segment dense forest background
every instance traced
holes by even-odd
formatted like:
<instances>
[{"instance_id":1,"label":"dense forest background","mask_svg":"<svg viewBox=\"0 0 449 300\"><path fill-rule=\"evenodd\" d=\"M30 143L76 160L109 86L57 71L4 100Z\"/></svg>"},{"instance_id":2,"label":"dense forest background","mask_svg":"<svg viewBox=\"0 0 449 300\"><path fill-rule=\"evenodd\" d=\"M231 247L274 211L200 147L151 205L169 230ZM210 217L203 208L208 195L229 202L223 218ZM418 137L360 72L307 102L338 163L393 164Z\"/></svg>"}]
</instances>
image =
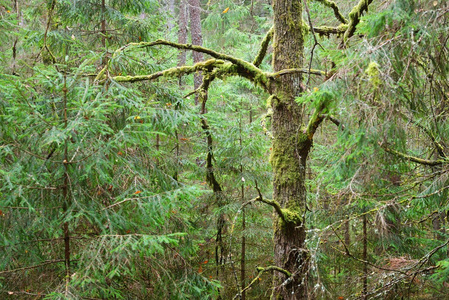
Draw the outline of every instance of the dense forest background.
<instances>
[{"instance_id":1,"label":"dense forest background","mask_svg":"<svg viewBox=\"0 0 449 300\"><path fill-rule=\"evenodd\" d=\"M251 299L288 298L278 291L293 280L300 280L291 288L306 291L292 299L447 299L449 292L449 168L449 76L449 4L443 0L315 0L289 1L302 8L304 43L301 90L295 97L304 127L296 129L314 140L309 154L305 156L304 201L301 216L288 205L280 207L272 187L285 175L272 172L279 154L288 151L277 145L273 112L277 99L261 78L247 73L252 68L272 81L296 70L273 70L279 32L273 33L274 10L271 1L257 0L29 0L0 0L0 299ZM289 218L299 218L304 233L301 268L289 271L277 261L280 250L276 246L276 232L289 224ZM244 69L231 69L222 59Z\"/></svg>"}]
</instances>

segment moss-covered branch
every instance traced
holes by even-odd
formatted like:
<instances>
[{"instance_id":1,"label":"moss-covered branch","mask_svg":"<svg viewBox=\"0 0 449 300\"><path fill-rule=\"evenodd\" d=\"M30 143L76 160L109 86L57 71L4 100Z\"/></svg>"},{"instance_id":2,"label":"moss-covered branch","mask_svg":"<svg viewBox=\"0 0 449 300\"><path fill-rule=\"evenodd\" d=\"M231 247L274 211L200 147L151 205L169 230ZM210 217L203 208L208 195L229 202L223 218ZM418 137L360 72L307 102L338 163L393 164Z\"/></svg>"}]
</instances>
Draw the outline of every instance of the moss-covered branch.
<instances>
[{"instance_id":1,"label":"moss-covered branch","mask_svg":"<svg viewBox=\"0 0 449 300\"><path fill-rule=\"evenodd\" d=\"M356 28L360 21L360 19L363 13L368 10L369 5L374 1L372 0L359 0L358 4L353 8L349 14L349 20L348 27L344 35L343 39L343 43L347 43L346 42L350 37L352 37L355 32Z\"/></svg>"},{"instance_id":2,"label":"moss-covered branch","mask_svg":"<svg viewBox=\"0 0 449 300\"><path fill-rule=\"evenodd\" d=\"M282 273L288 277L291 277L292 275L293 274L286 270L276 266L270 266L265 268L261 267L257 267L256 269L258 272L262 272L262 273L266 272L275 271Z\"/></svg>"},{"instance_id":3,"label":"moss-covered branch","mask_svg":"<svg viewBox=\"0 0 449 300\"><path fill-rule=\"evenodd\" d=\"M201 103L201 122L202 128L206 135L207 145L208 149L206 159L206 170L207 168L206 180L209 185L212 189L214 193L221 193L222 189L216 178L214 173L213 160L213 141L211 131L206 119L204 115L206 112L206 104L208 96L208 89L211 82L216 78L210 74L206 74L203 78L202 84L198 90L199 95L199 99Z\"/></svg>"},{"instance_id":4,"label":"moss-covered branch","mask_svg":"<svg viewBox=\"0 0 449 300\"><path fill-rule=\"evenodd\" d=\"M270 107L268 108L267 109L267 113L262 116L261 118L261 122L262 128L265 134L266 135L271 139L273 139L273 135L272 134L268 129L266 125L266 119L272 117L273 111L271 107Z\"/></svg>"},{"instance_id":5,"label":"moss-covered branch","mask_svg":"<svg viewBox=\"0 0 449 300\"><path fill-rule=\"evenodd\" d=\"M332 101L332 98L324 98L322 99L317 99L314 101L320 101L317 105L314 112L311 117L305 131L309 140L312 141L315 133L317 129L322 122L325 118L325 117L324 113L327 111L330 104L330 101Z\"/></svg>"},{"instance_id":6,"label":"moss-covered branch","mask_svg":"<svg viewBox=\"0 0 449 300\"><path fill-rule=\"evenodd\" d=\"M300 73L306 74L310 74L322 76L326 76L327 74L326 72L319 70L313 69L302 68L298 69L286 69L273 73L267 73L267 77L270 78L277 78L280 76L291 74Z\"/></svg>"},{"instance_id":7,"label":"moss-covered branch","mask_svg":"<svg viewBox=\"0 0 449 300\"><path fill-rule=\"evenodd\" d=\"M309 140L313 140L313 137L317 129L322 122L325 118L319 111L315 111L311 118L310 118L306 131L307 136Z\"/></svg>"},{"instance_id":8,"label":"moss-covered branch","mask_svg":"<svg viewBox=\"0 0 449 300\"><path fill-rule=\"evenodd\" d=\"M272 39L274 31L274 27L271 27L269 31L267 33L262 42L258 53L256 57L253 62L253 65L257 67L259 67L263 60L265 56L269 45Z\"/></svg>"},{"instance_id":9,"label":"moss-covered branch","mask_svg":"<svg viewBox=\"0 0 449 300\"><path fill-rule=\"evenodd\" d=\"M206 61L198 63L192 66L187 66L175 67L165 70L148 75L124 76L115 76L111 78L118 82L127 82L148 81L156 79L163 76L170 77L177 77L197 72L198 71L210 71L214 68L221 67L225 63L223 60L211 59Z\"/></svg>"},{"instance_id":10,"label":"moss-covered branch","mask_svg":"<svg viewBox=\"0 0 449 300\"><path fill-rule=\"evenodd\" d=\"M320 35L324 35L328 36L331 34L344 34L348 28L348 25L346 24L341 24L340 26L334 27L324 26L314 27L314 31Z\"/></svg>"},{"instance_id":11,"label":"moss-covered branch","mask_svg":"<svg viewBox=\"0 0 449 300\"><path fill-rule=\"evenodd\" d=\"M257 186L257 181L256 183L256 188L259 194L259 196L248 201L243 204L242 205L240 209L241 210L246 206L252 203L257 202L261 202L271 206L274 208L277 215L284 223L290 224L297 225L301 223L301 217L298 213L286 208L282 208L280 204L277 201L273 200L264 199L261 193L259 188Z\"/></svg>"},{"instance_id":12,"label":"moss-covered branch","mask_svg":"<svg viewBox=\"0 0 449 300\"><path fill-rule=\"evenodd\" d=\"M222 60L231 62L233 64L223 64L221 67L221 74L235 74L248 79L257 85L259 85L268 91L268 79L265 73L253 64L241 59L200 46L188 44L183 44L162 40L158 40L153 42L149 42L131 43L116 50L113 56L114 58L119 53L131 48L142 48L153 47L159 45L164 45L179 49L197 51L211 56L217 60Z\"/></svg>"},{"instance_id":13,"label":"moss-covered branch","mask_svg":"<svg viewBox=\"0 0 449 300\"><path fill-rule=\"evenodd\" d=\"M413 156L408 155L390 148L387 145L379 143L379 144L386 152L390 153L407 160L413 162L424 165L431 166L436 166L441 165L446 163L446 161L444 160L429 160L423 159Z\"/></svg>"},{"instance_id":14,"label":"moss-covered branch","mask_svg":"<svg viewBox=\"0 0 449 300\"><path fill-rule=\"evenodd\" d=\"M349 23L348 22L348 20L341 14L339 9L337 5L334 1L326 0L314 0L322 4L333 9L335 17L342 23L345 24Z\"/></svg>"}]
</instances>

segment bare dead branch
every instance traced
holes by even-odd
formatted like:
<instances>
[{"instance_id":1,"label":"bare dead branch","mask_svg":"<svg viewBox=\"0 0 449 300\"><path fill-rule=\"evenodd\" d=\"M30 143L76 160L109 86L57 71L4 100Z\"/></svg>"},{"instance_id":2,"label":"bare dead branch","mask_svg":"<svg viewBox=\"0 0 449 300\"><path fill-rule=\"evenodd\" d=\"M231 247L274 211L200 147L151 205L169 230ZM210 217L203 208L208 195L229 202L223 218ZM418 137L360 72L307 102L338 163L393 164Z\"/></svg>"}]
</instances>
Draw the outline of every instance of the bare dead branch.
<instances>
[{"instance_id":1,"label":"bare dead branch","mask_svg":"<svg viewBox=\"0 0 449 300\"><path fill-rule=\"evenodd\" d=\"M47 265L56 263L65 262L65 259L60 259L56 260L46 261L42 263L37 265L20 268L14 269L12 270L0 271L0 275L3 274L13 273L27 270L41 267Z\"/></svg>"}]
</instances>

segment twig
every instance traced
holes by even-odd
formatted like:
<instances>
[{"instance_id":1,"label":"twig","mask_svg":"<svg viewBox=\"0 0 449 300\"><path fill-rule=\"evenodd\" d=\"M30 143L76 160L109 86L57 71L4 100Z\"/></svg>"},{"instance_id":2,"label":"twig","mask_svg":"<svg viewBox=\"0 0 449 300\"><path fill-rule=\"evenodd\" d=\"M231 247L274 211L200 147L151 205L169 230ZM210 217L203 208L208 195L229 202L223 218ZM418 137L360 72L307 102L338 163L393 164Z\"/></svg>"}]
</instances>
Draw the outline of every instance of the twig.
<instances>
[{"instance_id":1,"label":"twig","mask_svg":"<svg viewBox=\"0 0 449 300\"><path fill-rule=\"evenodd\" d=\"M315 48L318 44L322 49L324 49L319 43L317 40L314 28L311 20L310 13L307 3L307 0L303 0L304 5L308 18L308 20L311 32L314 39L314 43L312 47L311 52L309 63L309 66L308 71L309 69L308 77L306 85L307 87L309 86L311 70L314 53Z\"/></svg>"},{"instance_id":2,"label":"twig","mask_svg":"<svg viewBox=\"0 0 449 300\"><path fill-rule=\"evenodd\" d=\"M13 273L26 270L37 268L47 265L56 263L65 262L65 259L57 259L59 260L45 261L45 262L38 265L14 269L12 270L0 271L0 275L2 274Z\"/></svg>"}]
</instances>

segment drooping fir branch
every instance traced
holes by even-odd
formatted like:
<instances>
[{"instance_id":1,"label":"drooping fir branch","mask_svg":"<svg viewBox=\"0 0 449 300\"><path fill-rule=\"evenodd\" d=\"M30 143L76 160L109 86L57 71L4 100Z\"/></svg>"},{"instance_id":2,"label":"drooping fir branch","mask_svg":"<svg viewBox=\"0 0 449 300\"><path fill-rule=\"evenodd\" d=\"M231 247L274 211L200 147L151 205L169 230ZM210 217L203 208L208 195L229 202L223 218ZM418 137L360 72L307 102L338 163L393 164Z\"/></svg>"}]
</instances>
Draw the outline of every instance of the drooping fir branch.
<instances>
[{"instance_id":1,"label":"drooping fir branch","mask_svg":"<svg viewBox=\"0 0 449 300\"><path fill-rule=\"evenodd\" d=\"M437 140L434 134L427 128L423 126L423 125L416 121L411 118L408 117L404 114L402 114L402 118L407 121L409 121L411 122L420 129L430 138L432 142L435 146L438 153L441 157L445 158L447 157L444 151L444 149L443 145L439 142Z\"/></svg>"},{"instance_id":2,"label":"drooping fir branch","mask_svg":"<svg viewBox=\"0 0 449 300\"><path fill-rule=\"evenodd\" d=\"M409 155L406 154L395 150L390 148L386 145L382 143L379 142L379 144L386 152L390 153L407 160L413 162L424 165L431 166L436 166L445 164L448 161L444 160L428 160Z\"/></svg>"},{"instance_id":3,"label":"drooping fir branch","mask_svg":"<svg viewBox=\"0 0 449 300\"><path fill-rule=\"evenodd\" d=\"M342 23L345 24L349 23L348 22L348 20L341 14L339 9L337 5L334 1L326 0L314 0L322 4L333 9L335 17Z\"/></svg>"},{"instance_id":4,"label":"drooping fir branch","mask_svg":"<svg viewBox=\"0 0 449 300\"><path fill-rule=\"evenodd\" d=\"M269 45L272 39L274 32L274 26L270 28L270 29L267 33L262 42L258 53L253 62L253 65L257 67L259 67L263 60L265 56Z\"/></svg>"},{"instance_id":5,"label":"drooping fir branch","mask_svg":"<svg viewBox=\"0 0 449 300\"><path fill-rule=\"evenodd\" d=\"M402 274L406 274L406 272L399 270L401 269L396 269L381 267L367 260L362 259L351 253L351 252L348 247L344 241L339 235L337 231L331 225L331 228L333 232L338 239L340 244L342 244L344 248L344 252L339 249L335 247L331 246L333 249L339 252L345 256L347 256L357 261L371 266L377 269L392 272L396 272Z\"/></svg>"},{"instance_id":6,"label":"drooping fir branch","mask_svg":"<svg viewBox=\"0 0 449 300\"><path fill-rule=\"evenodd\" d=\"M348 24L348 27L344 35L343 40L344 45L350 37L352 37L355 32L356 28L360 21L360 19L363 13L368 10L369 5L374 1L372 0L359 0L358 4L353 8L349 14L349 18L350 20Z\"/></svg>"}]
</instances>

